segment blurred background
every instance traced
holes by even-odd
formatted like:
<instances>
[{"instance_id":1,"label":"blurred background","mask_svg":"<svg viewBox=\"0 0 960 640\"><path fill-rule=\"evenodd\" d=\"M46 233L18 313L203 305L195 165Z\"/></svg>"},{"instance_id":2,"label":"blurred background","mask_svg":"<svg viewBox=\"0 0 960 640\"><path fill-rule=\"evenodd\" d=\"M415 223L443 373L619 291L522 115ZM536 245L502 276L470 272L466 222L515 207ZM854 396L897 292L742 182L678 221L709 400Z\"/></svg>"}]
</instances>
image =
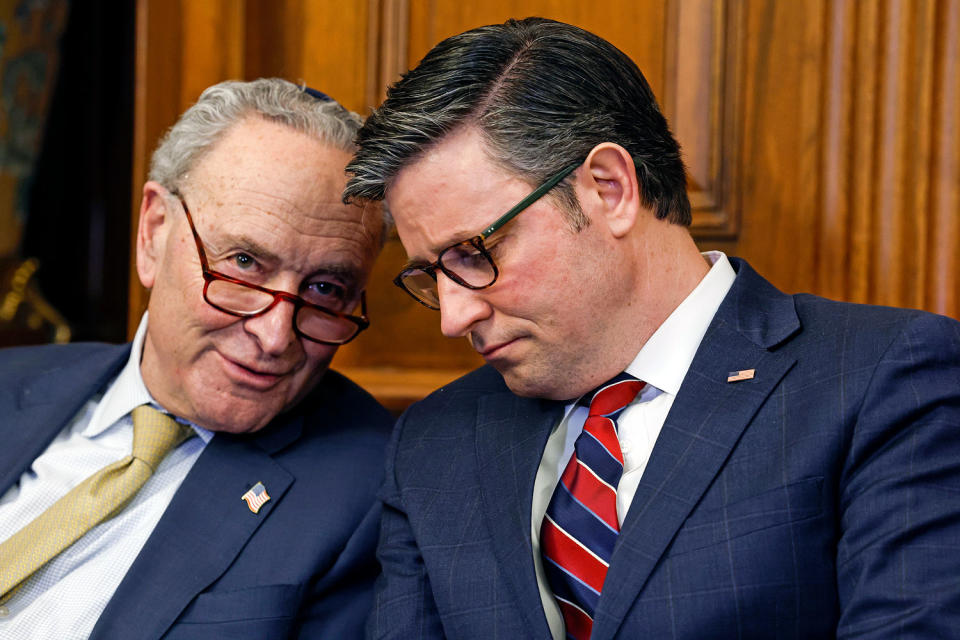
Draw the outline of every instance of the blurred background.
<instances>
[{"instance_id":1,"label":"blurred background","mask_svg":"<svg viewBox=\"0 0 960 640\"><path fill-rule=\"evenodd\" d=\"M701 247L743 257L781 289L859 302L921 308L960 318L960 0L607 0L601 6L576 0L259 0L0 0L0 345L72 340L124 341L131 336L147 299L132 270L130 247L150 152L161 134L205 87L222 80L276 75L320 89L363 115L382 100L386 86L418 61L439 40L472 27L537 14L577 24L610 40L634 59L649 80L684 151L694 215L693 233ZM436 315L409 299L389 282L406 258L395 236L389 240L368 289L372 328L340 352L334 363L395 410L481 363L466 343L442 338Z\"/></svg>"}]
</instances>

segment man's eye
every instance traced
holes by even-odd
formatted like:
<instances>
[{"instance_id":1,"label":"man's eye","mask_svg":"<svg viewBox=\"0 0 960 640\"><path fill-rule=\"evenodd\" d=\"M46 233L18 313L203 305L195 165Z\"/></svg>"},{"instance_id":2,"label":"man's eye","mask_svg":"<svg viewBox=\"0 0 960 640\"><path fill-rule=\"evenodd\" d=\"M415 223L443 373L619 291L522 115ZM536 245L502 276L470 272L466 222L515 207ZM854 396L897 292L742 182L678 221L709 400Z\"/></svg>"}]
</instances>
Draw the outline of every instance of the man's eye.
<instances>
[{"instance_id":1,"label":"man's eye","mask_svg":"<svg viewBox=\"0 0 960 640\"><path fill-rule=\"evenodd\" d=\"M480 252L473 247L463 246L444 254L443 259L443 265L454 272L466 270L479 270L486 269L489 263L486 257Z\"/></svg>"},{"instance_id":2,"label":"man's eye","mask_svg":"<svg viewBox=\"0 0 960 640\"><path fill-rule=\"evenodd\" d=\"M332 308L339 309L346 300L346 290L342 285L327 281L311 282L307 287L302 297L310 303Z\"/></svg>"},{"instance_id":3,"label":"man's eye","mask_svg":"<svg viewBox=\"0 0 960 640\"><path fill-rule=\"evenodd\" d=\"M469 269L480 269L485 267L488 263L485 257L481 253L477 252L472 254L462 256L460 260L461 265Z\"/></svg>"},{"instance_id":4,"label":"man's eye","mask_svg":"<svg viewBox=\"0 0 960 640\"><path fill-rule=\"evenodd\" d=\"M232 260L236 266L242 270L248 270L255 266L256 262L250 255L243 253L239 253L234 256Z\"/></svg>"}]
</instances>

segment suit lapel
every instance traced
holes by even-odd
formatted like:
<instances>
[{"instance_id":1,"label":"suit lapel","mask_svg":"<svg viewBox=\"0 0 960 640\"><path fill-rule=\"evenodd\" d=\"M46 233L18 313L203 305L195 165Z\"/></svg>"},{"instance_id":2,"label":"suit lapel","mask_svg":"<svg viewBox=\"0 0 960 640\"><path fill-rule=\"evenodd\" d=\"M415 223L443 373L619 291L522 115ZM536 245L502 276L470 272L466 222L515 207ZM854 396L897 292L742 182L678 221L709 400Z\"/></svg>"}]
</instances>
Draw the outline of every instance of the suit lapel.
<instances>
[{"instance_id":1,"label":"suit lapel","mask_svg":"<svg viewBox=\"0 0 960 640\"><path fill-rule=\"evenodd\" d=\"M212 439L194 465L101 616L90 638L112 639L124 637L159 638L165 633L191 601L225 572L253 534L270 515L294 481L291 475L270 457L269 452L281 446L299 433L303 418L297 417L287 422L285 426L252 439L219 434ZM240 497L257 482L262 482L271 498L255 515Z\"/></svg>"},{"instance_id":2,"label":"suit lapel","mask_svg":"<svg viewBox=\"0 0 960 640\"><path fill-rule=\"evenodd\" d=\"M481 396L478 408L477 431L477 450L482 501L500 571L509 585L531 632L529 637L550 637L542 607L533 562L531 536L531 498L542 453L551 430L562 419L562 404L542 400L521 398L507 392Z\"/></svg>"},{"instance_id":3,"label":"suit lapel","mask_svg":"<svg viewBox=\"0 0 960 640\"><path fill-rule=\"evenodd\" d=\"M745 263L733 260L739 275L716 315L692 363L662 429L625 520L605 582L617 587L604 591L597 608L592 638L610 638L614 635L677 532L723 466L753 416L795 362L793 357L770 348L791 337L800 327L791 298L779 292L754 273ZM726 382L729 372L755 368L755 378L731 383Z\"/></svg>"},{"instance_id":4,"label":"suit lapel","mask_svg":"<svg viewBox=\"0 0 960 640\"><path fill-rule=\"evenodd\" d=\"M90 398L101 390L120 369L129 357L129 344L96 352L69 365L48 370L25 379L20 387L12 391L8 399L1 403L3 444L0 448L0 495L8 490Z\"/></svg>"}]
</instances>

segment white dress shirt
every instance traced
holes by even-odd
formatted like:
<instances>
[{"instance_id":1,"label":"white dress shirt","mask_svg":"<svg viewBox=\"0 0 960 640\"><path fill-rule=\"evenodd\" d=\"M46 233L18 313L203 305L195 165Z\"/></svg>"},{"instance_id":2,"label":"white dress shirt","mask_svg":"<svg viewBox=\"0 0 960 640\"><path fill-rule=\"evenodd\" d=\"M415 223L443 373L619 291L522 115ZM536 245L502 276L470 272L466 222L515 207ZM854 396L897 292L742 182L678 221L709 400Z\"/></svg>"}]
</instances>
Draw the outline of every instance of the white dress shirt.
<instances>
[{"instance_id":1,"label":"white dress shirt","mask_svg":"<svg viewBox=\"0 0 960 640\"><path fill-rule=\"evenodd\" d=\"M0 638L15 640L57 639L64 640L87 638L103 610L167 507L177 489L214 433L193 425L199 438L190 438L166 456L146 483L119 515L96 526L30 577L0 609ZM140 370L140 361L147 322L145 313L135 336L128 362L103 393L90 399L72 420L23 474L18 482L0 497L0 542L7 539L39 515L76 485L102 468L130 454L132 449L133 429L130 411L143 403L163 409L153 399L144 384Z\"/></svg>"},{"instance_id":2,"label":"white dress shirt","mask_svg":"<svg viewBox=\"0 0 960 640\"><path fill-rule=\"evenodd\" d=\"M726 256L721 251L702 254L712 267L698 285L658 328L627 367L625 371L648 384L618 418L618 436L624 459L624 469L617 490L618 521L622 525L666 417L705 333L736 275ZM542 563L539 539L542 520L563 470L574 451L574 445L588 414L588 409L573 402L566 406L564 417L549 436L536 477L532 502L531 531L534 561L541 598L552 636L556 640L565 639L562 616L546 578Z\"/></svg>"}]
</instances>

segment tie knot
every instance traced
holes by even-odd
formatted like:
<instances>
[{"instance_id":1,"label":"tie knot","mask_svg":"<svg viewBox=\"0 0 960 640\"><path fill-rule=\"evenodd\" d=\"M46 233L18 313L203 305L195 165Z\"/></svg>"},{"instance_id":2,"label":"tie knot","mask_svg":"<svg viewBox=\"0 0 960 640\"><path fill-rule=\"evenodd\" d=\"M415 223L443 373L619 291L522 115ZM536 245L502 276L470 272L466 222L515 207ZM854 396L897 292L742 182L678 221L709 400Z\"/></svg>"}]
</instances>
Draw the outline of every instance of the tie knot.
<instances>
[{"instance_id":1,"label":"tie knot","mask_svg":"<svg viewBox=\"0 0 960 640\"><path fill-rule=\"evenodd\" d=\"M132 455L148 464L154 471L162 459L174 448L194 433L189 426L179 423L171 416L148 405L142 405L135 408L132 413L134 431Z\"/></svg>"},{"instance_id":2,"label":"tie knot","mask_svg":"<svg viewBox=\"0 0 960 640\"><path fill-rule=\"evenodd\" d=\"M644 382L627 373L623 372L598 387L584 398L589 400L589 416L611 416L617 413L630 404L645 386Z\"/></svg>"}]
</instances>

